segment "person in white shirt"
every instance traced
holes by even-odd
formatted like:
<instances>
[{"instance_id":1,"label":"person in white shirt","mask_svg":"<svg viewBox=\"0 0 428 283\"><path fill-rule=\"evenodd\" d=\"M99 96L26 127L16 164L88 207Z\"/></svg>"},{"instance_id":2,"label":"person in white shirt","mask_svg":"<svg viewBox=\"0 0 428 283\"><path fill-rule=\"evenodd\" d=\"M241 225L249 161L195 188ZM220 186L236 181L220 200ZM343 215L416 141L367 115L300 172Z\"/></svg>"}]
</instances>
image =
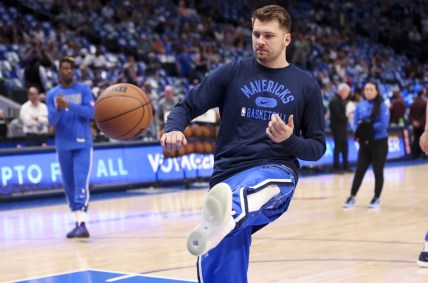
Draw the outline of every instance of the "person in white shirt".
<instances>
[{"instance_id":1,"label":"person in white shirt","mask_svg":"<svg viewBox=\"0 0 428 283\"><path fill-rule=\"evenodd\" d=\"M28 91L28 101L24 103L21 107L20 112L20 117L23 123L23 131L26 137L26 142L27 146L46 146L48 142L48 112L47 107L44 103L40 102L38 89L35 87L30 87Z\"/></svg>"}]
</instances>

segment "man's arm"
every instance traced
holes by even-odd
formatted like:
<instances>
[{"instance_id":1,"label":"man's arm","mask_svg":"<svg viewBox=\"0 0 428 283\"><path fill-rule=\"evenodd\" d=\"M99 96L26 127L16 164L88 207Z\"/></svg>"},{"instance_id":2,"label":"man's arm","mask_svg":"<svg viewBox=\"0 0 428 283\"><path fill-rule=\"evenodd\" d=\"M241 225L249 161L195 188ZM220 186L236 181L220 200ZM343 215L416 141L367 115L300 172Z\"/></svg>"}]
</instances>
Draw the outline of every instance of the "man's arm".
<instances>
[{"instance_id":1,"label":"man's arm","mask_svg":"<svg viewBox=\"0 0 428 283\"><path fill-rule=\"evenodd\" d=\"M94 117L94 105L93 98L91 90L86 84L82 93L82 104L80 105L72 103L69 103L68 106L69 110L74 112L78 115L88 119L93 119Z\"/></svg>"},{"instance_id":2,"label":"man's arm","mask_svg":"<svg viewBox=\"0 0 428 283\"><path fill-rule=\"evenodd\" d=\"M36 126L38 124L37 120L33 118L29 112L25 107L22 107L21 106L20 113L20 117L24 125L28 127Z\"/></svg>"},{"instance_id":3,"label":"man's arm","mask_svg":"<svg viewBox=\"0 0 428 283\"><path fill-rule=\"evenodd\" d=\"M57 125L61 117L61 111L56 108L55 101L55 96L53 92L48 92L46 99L46 103L48 111L48 120L50 125L55 126Z\"/></svg>"}]
</instances>

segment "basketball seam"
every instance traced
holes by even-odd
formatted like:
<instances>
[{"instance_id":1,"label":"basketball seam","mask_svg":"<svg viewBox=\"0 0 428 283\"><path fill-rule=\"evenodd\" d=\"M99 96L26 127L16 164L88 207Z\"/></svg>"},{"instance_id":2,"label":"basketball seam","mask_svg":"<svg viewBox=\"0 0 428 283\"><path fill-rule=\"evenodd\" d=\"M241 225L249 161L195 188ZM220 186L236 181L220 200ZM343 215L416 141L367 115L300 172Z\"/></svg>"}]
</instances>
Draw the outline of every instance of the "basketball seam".
<instances>
[{"instance_id":1,"label":"basketball seam","mask_svg":"<svg viewBox=\"0 0 428 283\"><path fill-rule=\"evenodd\" d=\"M96 104L98 104L105 100L110 98L114 96L109 96L111 97L106 97L96 101ZM133 98L132 96L128 95L116 95L116 97L128 97ZM153 104L152 103L151 101L147 102L145 100L145 104L140 105L143 107L149 104ZM141 100L134 98L135 99L141 102Z\"/></svg>"},{"instance_id":2,"label":"basketball seam","mask_svg":"<svg viewBox=\"0 0 428 283\"><path fill-rule=\"evenodd\" d=\"M134 130L144 118L145 117L145 113L144 111L142 116L133 128L121 135L112 137L110 138L117 139L127 135L128 134ZM138 107L140 108L133 109L132 111L128 111L127 113L124 113L118 116L116 116L113 118L107 120L101 121L98 123L108 122L108 121L124 115L136 110L137 110L142 107ZM130 139L136 138L135 137L135 136L131 138Z\"/></svg>"},{"instance_id":3,"label":"basketball seam","mask_svg":"<svg viewBox=\"0 0 428 283\"><path fill-rule=\"evenodd\" d=\"M134 127L125 133L119 136L111 137L114 139L120 139L120 138L125 136L137 128L137 127L141 121L145 118L146 112L151 112L147 114L149 114L150 118L150 122L152 118L153 104L147 93L144 97L141 93L142 90L131 84L126 83L122 83L133 89L137 91L137 92L145 103L143 105L142 101L138 99L131 96L122 94L117 95L115 96L127 97L131 97L137 100L142 104L136 108L116 116L105 120L100 121L97 123L103 123L130 113L134 111L144 107L150 104L150 109L148 109L152 111L143 111L143 115L142 116L139 120ZM142 129L129 139L128 140L134 139L140 133L146 129L147 128L142 128ZM99 103L104 100L109 98L110 97L106 97L96 102ZM146 96L150 99L148 101L147 103Z\"/></svg>"},{"instance_id":4,"label":"basketball seam","mask_svg":"<svg viewBox=\"0 0 428 283\"><path fill-rule=\"evenodd\" d=\"M118 115L104 120L98 121L98 123L102 123L107 122L109 121L117 118L130 113L141 108L144 108L145 105L142 105L138 106L138 107L128 111L120 114ZM144 111L143 113L143 118L144 116Z\"/></svg>"},{"instance_id":5,"label":"basketball seam","mask_svg":"<svg viewBox=\"0 0 428 283\"><path fill-rule=\"evenodd\" d=\"M117 137L117 138L121 138L121 137L125 136L134 130L144 118L145 116L145 111L143 111L143 114L141 118L135 126L127 132ZM135 138L143 129L140 129L140 131L135 134L134 136L129 139L131 139ZM145 127L144 129L145 130Z\"/></svg>"}]
</instances>

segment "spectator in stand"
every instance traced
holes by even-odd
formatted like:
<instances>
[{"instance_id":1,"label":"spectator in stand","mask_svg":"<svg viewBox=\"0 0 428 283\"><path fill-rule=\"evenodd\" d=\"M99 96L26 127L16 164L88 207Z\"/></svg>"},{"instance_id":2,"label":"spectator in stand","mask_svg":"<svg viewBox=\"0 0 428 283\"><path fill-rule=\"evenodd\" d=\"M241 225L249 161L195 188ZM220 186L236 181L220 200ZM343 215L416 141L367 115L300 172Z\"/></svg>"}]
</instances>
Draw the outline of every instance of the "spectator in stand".
<instances>
[{"instance_id":1,"label":"spectator in stand","mask_svg":"<svg viewBox=\"0 0 428 283\"><path fill-rule=\"evenodd\" d=\"M417 97L411 105L410 108L409 119L413 129L412 153L412 158L415 159L421 157L422 153L421 149L419 145L420 138L424 131L425 127L427 102L425 97L426 95L426 89L422 88L418 93Z\"/></svg>"},{"instance_id":2,"label":"spectator in stand","mask_svg":"<svg viewBox=\"0 0 428 283\"><path fill-rule=\"evenodd\" d=\"M350 93L350 89L349 85L345 83L341 83L338 87L337 93L331 100L329 104L330 116L330 127L334 140L334 156L333 171L337 173L348 172L352 172L352 171L349 165L348 156L348 136L347 132L348 124L348 118L346 115L346 103ZM342 166L340 166L339 158L341 153L342 157Z\"/></svg>"},{"instance_id":3,"label":"spectator in stand","mask_svg":"<svg viewBox=\"0 0 428 283\"><path fill-rule=\"evenodd\" d=\"M293 56L293 62L298 66L303 69L307 69L308 65L308 59L311 49L310 43L309 42L305 36L301 33L299 33L297 37L297 39L294 44L295 48Z\"/></svg>"},{"instance_id":4,"label":"spectator in stand","mask_svg":"<svg viewBox=\"0 0 428 283\"><path fill-rule=\"evenodd\" d=\"M26 65L24 68L23 76L24 80L24 85L27 89L33 86L37 88L39 92L45 93L45 87L43 79L45 76L45 70L41 64L41 60L40 56L39 51L32 47L30 47L26 53Z\"/></svg>"},{"instance_id":5,"label":"spectator in stand","mask_svg":"<svg viewBox=\"0 0 428 283\"><path fill-rule=\"evenodd\" d=\"M159 124L160 129L163 130L164 126L164 124L169 113L179 101L179 98L175 95L175 91L172 85L167 85L164 90L164 94L162 98L159 101L157 109L157 116Z\"/></svg>"},{"instance_id":6,"label":"spectator in stand","mask_svg":"<svg viewBox=\"0 0 428 283\"><path fill-rule=\"evenodd\" d=\"M155 89L153 85L155 83L151 80L146 80L144 84L143 89L149 96L152 101L153 103L154 101L154 108L157 109L157 102L159 98L159 94L158 93Z\"/></svg>"},{"instance_id":7,"label":"spectator in stand","mask_svg":"<svg viewBox=\"0 0 428 283\"><path fill-rule=\"evenodd\" d=\"M47 107L44 103L40 102L38 89L35 87L30 87L28 90L28 101L24 103L21 107L20 112L20 117L23 123L23 131L25 135L26 139L26 146L46 146L48 143L48 112Z\"/></svg>"},{"instance_id":8,"label":"spectator in stand","mask_svg":"<svg viewBox=\"0 0 428 283\"><path fill-rule=\"evenodd\" d=\"M94 55L91 54L87 54L83 60L81 68L89 67L95 69L103 68L107 67L107 61L101 50L100 46L98 46L97 45L96 50Z\"/></svg>"},{"instance_id":9,"label":"spectator in stand","mask_svg":"<svg viewBox=\"0 0 428 283\"><path fill-rule=\"evenodd\" d=\"M408 34L408 38L410 42L417 43L421 42L422 38L422 37L416 25L413 25L411 30L410 30Z\"/></svg>"},{"instance_id":10,"label":"spectator in stand","mask_svg":"<svg viewBox=\"0 0 428 283\"><path fill-rule=\"evenodd\" d=\"M40 23L37 23L34 29L31 33L31 35L33 38L39 42L44 42L45 40L45 36Z\"/></svg>"},{"instance_id":11,"label":"spectator in stand","mask_svg":"<svg viewBox=\"0 0 428 283\"><path fill-rule=\"evenodd\" d=\"M4 110L0 108L0 140L6 139L7 135L7 124Z\"/></svg>"},{"instance_id":12,"label":"spectator in stand","mask_svg":"<svg viewBox=\"0 0 428 283\"><path fill-rule=\"evenodd\" d=\"M397 87L393 87L392 90L393 94L390 109L390 125L393 126L404 126L405 116L406 106L404 101L401 95L401 90Z\"/></svg>"}]
</instances>

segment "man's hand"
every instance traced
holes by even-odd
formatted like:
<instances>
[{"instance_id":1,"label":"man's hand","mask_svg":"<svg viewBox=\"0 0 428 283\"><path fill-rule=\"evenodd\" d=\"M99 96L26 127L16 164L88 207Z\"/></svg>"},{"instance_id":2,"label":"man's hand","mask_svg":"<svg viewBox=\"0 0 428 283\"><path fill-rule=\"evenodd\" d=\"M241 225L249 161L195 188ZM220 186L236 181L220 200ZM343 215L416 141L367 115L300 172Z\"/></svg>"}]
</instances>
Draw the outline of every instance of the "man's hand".
<instances>
[{"instance_id":1,"label":"man's hand","mask_svg":"<svg viewBox=\"0 0 428 283\"><path fill-rule=\"evenodd\" d=\"M69 106L69 104L65 99L64 95L60 94L62 95L57 96L56 99L56 108L59 110L67 109Z\"/></svg>"},{"instance_id":2,"label":"man's hand","mask_svg":"<svg viewBox=\"0 0 428 283\"><path fill-rule=\"evenodd\" d=\"M419 144L423 152L427 155L428 155L428 130L425 130L421 137L420 138Z\"/></svg>"},{"instance_id":3,"label":"man's hand","mask_svg":"<svg viewBox=\"0 0 428 283\"><path fill-rule=\"evenodd\" d=\"M164 149L170 152L175 150L179 150L182 146L186 146L187 144L187 140L182 132L178 131L171 131L173 132L164 133L161 138L160 141L161 144Z\"/></svg>"},{"instance_id":4,"label":"man's hand","mask_svg":"<svg viewBox=\"0 0 428 283\"><path fill-rule=\"evenodd\" d=\"M290 115L288 120L288 124L285 124L281 119L278 114L274 114L271 116L271 120L269 123L268 127L266 128L266 132L267 136L275 142L280 143L286 140L293 134L294 126L293 115Z\"/></svg>"}]
</instances>

